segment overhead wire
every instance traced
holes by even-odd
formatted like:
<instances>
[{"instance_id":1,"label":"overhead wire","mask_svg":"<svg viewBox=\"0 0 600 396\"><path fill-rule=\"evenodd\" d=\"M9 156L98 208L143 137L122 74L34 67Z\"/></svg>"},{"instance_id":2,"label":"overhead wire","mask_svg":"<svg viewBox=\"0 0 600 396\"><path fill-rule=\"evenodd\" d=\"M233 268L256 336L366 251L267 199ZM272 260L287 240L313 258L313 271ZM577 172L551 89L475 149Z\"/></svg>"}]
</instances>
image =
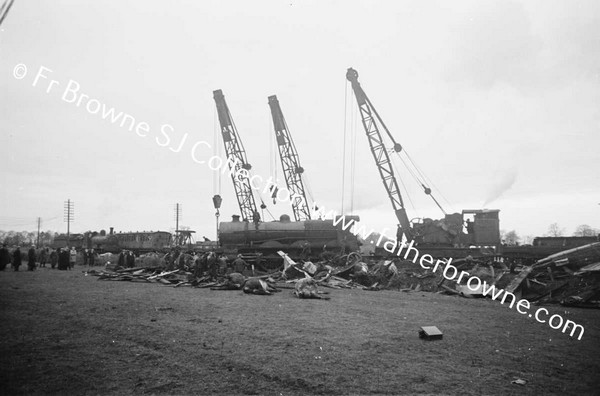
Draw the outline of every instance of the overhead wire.
<instances>
[{"instance_id":1,"label":"overhead wire","mask_svg":"<svg viewBox=\"0 0 600 396\"><path fill-rule=\"evenodd\" d=\"M37 228L37 218L33 220L27 217L20 217L0 216L0 226L5 227L14 227L31 226ZM41 218L41 220L48 222L59 219L62 216L56 216L49 218L45 219Z\"/></svg>"}]
</instances>

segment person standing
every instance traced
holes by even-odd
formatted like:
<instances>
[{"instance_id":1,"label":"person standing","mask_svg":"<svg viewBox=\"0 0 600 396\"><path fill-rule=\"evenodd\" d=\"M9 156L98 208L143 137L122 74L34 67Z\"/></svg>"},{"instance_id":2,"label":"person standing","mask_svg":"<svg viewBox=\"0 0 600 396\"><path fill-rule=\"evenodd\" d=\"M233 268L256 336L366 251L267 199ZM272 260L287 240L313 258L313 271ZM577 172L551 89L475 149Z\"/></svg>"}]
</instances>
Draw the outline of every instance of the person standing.
<instances>
[{"instance_id":1,"label":"person standing","mask_svg":"<svg viewBox=\"0 0 600 396\"><path fill-rule=\"evenodd\" d=\"M68 270L69 268L69 252L68 248L62 248L59 250L58 265L58 269L61 270Z\"/></svg>"},{"instance_id":2,"label":"person standing","mask_svg":"<svg viewBox=\"0 0 600 396\"><path fill-rule=\"evenodd\" d=\"M247 266L247 264L243 259L241 254L238 254L236 259L232 262L233 272L243 274Z\"/></svg>"},{"instance_id":3,"label":"person standing","mask_svg":"<svg viewBox=\"0 0 600 396\"><path fill-rule=\"evenodd\" d=\"M29 250L28 253L28 269L29 271L33 271L35 269L36 265L36 254L35 247L32 245Z\"/></svg>"},{"instance_id":4,"label":"person standing","mask_svg":"<svg viewBox=\"0 0 600 396\"><path fill-rule=\"evenodd\" d=\"M212 279L216 279L218 275L218 270L219 266L218 259L216 253L212 252L210 252L207 258L207 263L210 275Z\"/></svg>"},{"instance_id":5,"label":"person standing","mask_svg":"<svg viewBox=\"0 0 600 396\"><path fill-rule=\"evenodd\" d=\"M118 257L118 264L117 262L118 267L125 268L126 263L125 262L126 251L125 250L121 250Z\"/></svg>"},{"instance_id":6,"label":"person standing","mask_svg":"<svg viewBox=\"0 0 600 396\"><path fill-rule=\"evenodd\" d=\"M95 264L95 254L94 249L90 249L88 252L88 262L89 266L94 266Z\"/></svg>"},{"instance_id":7,"label":"person standing","mask_svg":"<svg viewBox=\"0 0 600 396\"><path fill-rule=\"evenodd\" d=\"M50 259L51 268L53 269L57 266L58 258L58 254L56 250L54 248L50 253L49 257Z\"/></svg>"},{"instance_id":8,"label":"person standing","mask_svg":"<svg viewBox=\"0 0 600 396\"><path fill-rule=\"evenodd\" d=\"M181 253L180 252L179 247L176 247L174 250L173 254L171 257L171 268L173 268L173 269L177 267L178 260Z\"/></svg>"},{"instance_id":9,"label":"person standing","mask_svg":"<svg viewBox=\"0 0 600 396\"><path fill-rule=\"evenodd\" d=\"M40 267L45 267L48 259L48 249L47 247L43 247L40 252L39 260L40 264Z\"/></svg>"},{"instance_id":10,"label":"person standing","mask_svg":"<svg viewBox=\"0 0 600 396\"><path fill-rule=\"evenodd\" d=\"M73 269L75 265L77 256L77 254L76 250L73 246L70 251L70 268Z\"/></svg>"},{"instance_id":11,"label":"person standing","mask_svg":"<svg viewBox=\"0 0 600 396\"><path fill-rule=\"evenodd\" d=\"M227 258L223 255L221 255L218 260L219 272L219 274L224 276L225 275L228 273L228 265Z\"/></svg>"},{"instance_id":12,"label":"person standing","mask_svg":"<svg viewBox=\"0 0 600 396\"><path fill-rule=\"evenodd\" d=\"M17 245L17 247L13 252L13 262L12 264L14 271L18 271L21 264L21 252L19 247Z\"/></svg>"},{"instance_id":13,"label":"person standing","mask_svg":"<svg viewBox=\"0 0 600 396\"><path fill-rule=\"evenodd\" d=\"M57 269L61 270L65 269L63 267L63 248L57 248L56 253L57 251Z\"/></svg>"},{"instance_id":14,"label":"person standing","mask_svg":"<svg viewBox=\"0 0 600 396\"><path fill-rule=\"evenodd\" d=\"M9 263L10 265L11 259L10 254L6 246L6 244L3 244L1 249L0 247L0 271L4 270Z\"/></svg>"},{"instance_id":15,"label":"person standing","mask_svg":"<svg viewBox=\"0 0 600 396\"><path fill-rule=\"evenodd\" d=\"M88 249L84 249L82 253L83 259L83 265L86 266L87 266L88 262Z\"/></svg>"},{"instance_id":16,"label":"person standing","mask_svg":"<svg viewBox=\"0 0 600 396\"><path fill-rule=\"evenodd\" d=\"M127 268L134 268L135 266L135 257L132 251L128 251L127 254L125 261L126 261Z\"/></svg>"}]
</instances>

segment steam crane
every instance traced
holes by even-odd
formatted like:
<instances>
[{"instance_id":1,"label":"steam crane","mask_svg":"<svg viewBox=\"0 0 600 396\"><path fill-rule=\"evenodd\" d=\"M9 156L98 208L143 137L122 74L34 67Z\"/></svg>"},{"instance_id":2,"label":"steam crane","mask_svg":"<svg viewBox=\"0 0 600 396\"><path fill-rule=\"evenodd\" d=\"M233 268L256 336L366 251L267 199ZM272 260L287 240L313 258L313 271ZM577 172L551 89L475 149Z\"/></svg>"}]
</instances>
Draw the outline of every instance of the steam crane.
<instances>
[{"instance_id":1,"label":"steam crane","mask_svg":"<svg viewBox=\"0 0 600 396\"><path fill-rule=\"evenodd\" d=\"M226 155L243 222L253 221L257 224L260 220L260 216L257 209L248 174L251 168L247 160L245 151L234 124L223 94L221 90L215 90L213 93L217 109ZM241 168L247 172L240 172Z\"/></svg>"},{"instance_id":2,"label":"steam crane","mask_svg":"<svg viewBox=\"0 0 600 396\"><path fill-rule=\"evenodd\" d=\"M406 212L403 201L393 169L391 161L377 124L377 120L390 137L394 143L393 149L397 152L402 151L402 146L394 140L364 91L358 81L358 72L350 67L347 71L346 77L351 83L359 109L362 121L369 143L371 151L383 183L391 202L396 216L399 222L398 236L400 239L403 233L408 240L413 239L411 225Z\"/></svg>"},{"instance_id":3,"label":"steam crane","mask_svg":"<svg viewBox=\"0 0 600 396\"><path fill-rule=\"evenodd\" d=\"M498 246L500 241L498 210L485 209L479 210L464 210L460 213L447 213L438 201L432 194L431 188L427 186L426 177L407 153L391 134L362 88L358 80L358 72L350 67L346 74L346 78L350 81L359 109L363 126L366 132L372 153L399 223L398 235L397 240L401 239L403 235L419 244L430 246L445 246L460 247L472 245L485 246ZM393 148L389 151L398 154L403 153L408 162L401 158L411 175L423 189L424 193L430 197L444 214L445 218L438 220L425 219L421 222L409 222L390 159L388 151L384 145L383 139L378 124L393 142ZM474 222L470 228L467 223L467 234L463 233L464 215L474 216ZM444 251L444 254L461 254L465 252L459 249L458 251Z\"/></svg>"},{"instance_id":4,"label":"steam crane","mask_svg":"<svg viewBox=\"0 0 600 396\"><path fill-rule=\"evenodd\" d=\"M296 221L310 220L311 218L309 206L306 197L302 176L304 169L300 166L299 157L282 112L276 95L268 96L268 100L272 115L278 148L287 186L291 196L293 213Z\"/></svg>"}]
</instances>

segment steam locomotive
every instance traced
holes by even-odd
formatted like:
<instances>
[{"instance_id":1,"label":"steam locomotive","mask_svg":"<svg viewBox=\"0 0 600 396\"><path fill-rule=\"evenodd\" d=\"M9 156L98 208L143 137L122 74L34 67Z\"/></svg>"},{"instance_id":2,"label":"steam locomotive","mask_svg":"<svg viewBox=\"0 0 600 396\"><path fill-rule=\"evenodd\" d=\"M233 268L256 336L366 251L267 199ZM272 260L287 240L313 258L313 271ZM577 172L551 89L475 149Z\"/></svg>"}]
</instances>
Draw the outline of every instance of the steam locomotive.
<instances>
[{"instance_id":1,"label":"steam locomotive","mask_svg":"<svg viewBox=\"0 0 600 396\"><path fill-rule=\"evenodd\" d=\"M172 235L168 232L162 231L115 233L111 227L110 231L108 235L102 233L93 233L87 237L87 248L91 248L105 252L118 252L122 250L130 250L139 253L144 253L154 251L161 251L169 248L172 241Z\"/></svg>"},{"instance_id":2,"label":"steam locomotive","mask_svg":"<svg viewBox=\"0 0 600 396\"><path fill-rule=\"evenodd\" d=\"M221 248L225 254L239 253L244 254L260 253L266 256L276 256L277 251L282 250L293 257L316 257L321 253L325 251L337 253L355 251L359 249L359 242L356 236L347 230L342 229L341 224L333 225L333 220L310 220L291 222L288 215L282 215L278 221L255 223L239 221L239 216L235 215L231 222L220 222L219 227L219 239ZM358 216L345 216L349 220L353 218L358 222Z\"/></svg>"},{"instance_id":3,"label":"steam locomotive","mask_svg":"<svg viewBox=\"0 0 600 396\"><path fill-rule=\"evenodd\" d=\"M172 236L169 232L162 231L115 233L111 227L108 234L103 230L99 232L88 232L84 234L73 234L69 236L68 241L66 235L60 235L56 237L51 247L56 248L69 246L78 249L93 249L99 252L107 252L116 253L122 250L130 250L139 253L143 253L155 251L163 251L167 249L171 246Z\"/></svg>"}]
</instances>

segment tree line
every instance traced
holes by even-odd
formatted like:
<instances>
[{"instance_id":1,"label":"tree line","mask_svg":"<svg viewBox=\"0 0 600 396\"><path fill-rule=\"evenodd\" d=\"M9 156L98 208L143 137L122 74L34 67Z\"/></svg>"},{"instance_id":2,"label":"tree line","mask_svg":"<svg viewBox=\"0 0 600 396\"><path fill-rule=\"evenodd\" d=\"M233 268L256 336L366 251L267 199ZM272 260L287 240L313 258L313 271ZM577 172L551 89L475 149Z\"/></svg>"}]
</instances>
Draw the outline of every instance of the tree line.
<instances>
[{"instance_id":1,"label":"tree line","mask_svg":"<svg viewBox=\"0 0 600 396\"><path fill-rule=\"evenodd\" d=\"M38 245L38 235L37 231L29 232L31 231L6 231L0 230L0 241L8 246L23 245ZM55 237L59 235L59 233L49 230L45 231L40 231L39 236L39 246L49 245L53 243Z\"/></svg>"},{"instance_id":2,"label":"tree line","mask_svg":"<svg viewBox=\"0 0 600 396\"><path fill-rule=\"evenodd\" d=\"M515 230L505 231L507 230L501 230L501 239L504 244L511 246L522 244L531 244L534 237L529 235L520 237ZM578 237L592 237L600 235L600 229L592 227L586 224L577 226L571 236ZM547 232L544 236L553 237L561 237L566 236L566 229L562 227L557 223L553 223L549 225Z\"/></svg>"}]
</instances>

